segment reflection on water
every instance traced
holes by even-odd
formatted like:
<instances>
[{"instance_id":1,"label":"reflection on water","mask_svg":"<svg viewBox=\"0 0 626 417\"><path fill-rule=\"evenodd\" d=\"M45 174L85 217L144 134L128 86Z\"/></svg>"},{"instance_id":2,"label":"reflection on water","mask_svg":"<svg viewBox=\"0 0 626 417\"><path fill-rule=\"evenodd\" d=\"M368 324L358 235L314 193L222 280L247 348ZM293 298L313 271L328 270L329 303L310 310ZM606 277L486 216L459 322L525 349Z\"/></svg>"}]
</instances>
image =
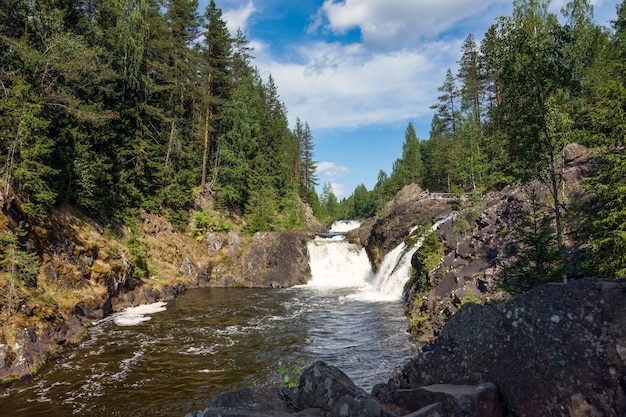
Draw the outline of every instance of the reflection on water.
<instances>
[{"instance_id":1,"label":"reflection on water","mask_svg":"<svg viewBox=\"0 0 626 417\"><path fill-rule=\"evenodd\" d=\"M68 348L62 357L52 361L38 376L0 388L0 416L88 415L93 416L182 416L189 412L204 409L211 397L221 392L244 386L280 384L278 367L321 359L340 368L360 386L369 391L377 382L385 382L414 349L414 343L405 332L406 322L400 301L372 301L356 296L358 289L325 289L306 286L282 290L236 289L194 289L168 304L158 303L107 318L91 328L87 339L75 348Z\"/></svg>"}]
</instances>

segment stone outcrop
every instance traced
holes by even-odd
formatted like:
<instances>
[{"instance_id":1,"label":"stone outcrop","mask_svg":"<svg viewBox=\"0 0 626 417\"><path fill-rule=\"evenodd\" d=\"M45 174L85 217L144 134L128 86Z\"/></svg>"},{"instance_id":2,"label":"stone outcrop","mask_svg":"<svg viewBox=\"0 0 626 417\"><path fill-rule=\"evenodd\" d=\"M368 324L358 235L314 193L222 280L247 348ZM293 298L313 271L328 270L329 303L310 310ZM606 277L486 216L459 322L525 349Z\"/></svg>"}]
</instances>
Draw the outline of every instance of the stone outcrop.
<instances>
[{"instance_id":1,"label":"stone outcrop","mask_svg":"<svg viewBox=\"0 0 626 417\"><path fill-rule=\"evenodd\" d=\"M519 417L560 416L626 416L626 280L604 282L587 279L564 284L547 284L506 303L482 306L468 302L450 319L439 337L405 365L401 373L387 384L374 389L377 397L384 401L398 401L401 407L406 406L407 393L426 386L471 378L493 383L498 388L505 413Z\"/></svg>"},{"instance_id":2,"label":"stone outcrop","mask_svg":"<svg viewBox=\"0 0 626 417\"><path fill-rule=\"evenodd\" d=\"M267 232L259 232L254 235L251 243L245 247L241 245L237 250L231 251L227 260L213 266L207 280L207 285L224 287L233 286L267 288L281 288L304 284L310 279L311 274L305 242L313 236L307 232L287 232L283 233Z\"/></svg>"},{"instance_id":3,"label":"stone outcrop","mask_svg":"<svg viewBox=\"0 0 626 417\"><path fill-rule=\"evenodd\" d=\"M411 228L418 224L433 224L437 218L453 211L453 200L441 200L429 198L430 193L422 191L417 184L409 184L399 191L395 198L387 204L385 215L367 221L359 228L346 234L348 239L365 247L367 254L375 269L379 267L383 257L401 242L406 239Z\"/></svg>"},{"instance_id":4,"label":"stone outcrop","mask_svg":"<svg viewBox=\"0 0 626 417\"><path fill-rule=\"evenodd\" d=\"M412 390L395 390L393 399L388 398L383 402L359 388L340 370L321 361L317 361L304 370L296 390L276 387L257 387L245 388L221 394L212 399L205 410L186 415L190 417L285 416L318 417L394 417L408 414L407 409L416 409L410 416L416 417L502 417L496 388L492 383L468 384L439 384Z\"/></svg>"},{"instance_id":5,"label":"stone outcrop","mask_svg":"<svg viewBox=\"0 0 626 417\"><path fill-rule=\"evenodd\" d=\"M422 192L414 186L405 189L389 207L387 214L373 223L370 229L354 232L366 246L373 262L406 237L406 230L415 225L432 223L432 219L453 210L457 212L455 218L441 225L436 232L444 245L444 257L436 268L428 272L427 286L417 275L407 286L407 313L410 319L411 332L424 341L433 340L441 331L447 319L457 312L462 305L468 302L501 302L511 297L500 289L505 277L503 266L510 266L515 260L510 251L515 245L515 231L519 228L525 211L530 209L527 187L531 187L544 202L551 199L548 188L543 184L536 182L525 186L509 186L498 192L472 198L445 201L433 200L431 194ZM569 200L584 201L585 196L578 185L582 179L589 175L589 162L593 157L589 150L577 144L569 144L563 151L565 165L563 170L562 203ZM576 253L577 249L575 242L565 242L571 255ZM570 278L580 278L573 269L569 274ZM421 266L415 254L413 267Z\"/></svg>"}]
</instances>

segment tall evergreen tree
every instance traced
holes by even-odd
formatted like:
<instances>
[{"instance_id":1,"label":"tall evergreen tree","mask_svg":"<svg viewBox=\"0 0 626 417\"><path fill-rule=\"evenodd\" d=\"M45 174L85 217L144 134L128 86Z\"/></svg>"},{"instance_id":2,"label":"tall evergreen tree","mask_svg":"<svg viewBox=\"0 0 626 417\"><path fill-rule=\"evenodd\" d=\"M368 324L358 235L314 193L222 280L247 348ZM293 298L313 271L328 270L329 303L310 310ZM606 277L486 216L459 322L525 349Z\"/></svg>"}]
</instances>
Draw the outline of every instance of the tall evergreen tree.
<instances>
[{"instance_id":1,"label":"tall evergreen tree","mask_svg":"<svg viewBox=\"0 0 626 417\"><path fill-rule=\"evenodd\" d=\"M455 78L450 70L448 68L444 82L438 89L441 94L438 98L439 102L431 106L432 109L436 109L439 120L442 124L442 128L451 133L454 138L457 134L456 118L458 109L457 101L459 97L459 93Z\"/></svg>"},{"instance_id":2,"label":"tall evergreen tree","mask_svg":"<svg viewBox=\"0 0 626 417\"><path fill-rule=\"evenodd\" d=\"M317 165L313 159L314 155L314 148L313 137L309 125L305 122L299 141L300 157L301 161L300 165L302 174L301 175L301 187L305 198L308 200L311 193L314 192L315 186L318 184L316 175Z\"/></svg>"},{"instance_id":3,"label":"tall evergreen tree","mask_svg":"<svg viewBox=\"0 0 626 417\"><path fill-rule=\"evenodd\" d=\"M228 99L232 85L232 60L231 39L225 22L222 17L222 11L216 7L215 0L211 0L207 8L205 16L207 21L206 27L204 57L206 68L205 124L204 129L204 139L201 180L200 187L203 192L207 191L207 172L209 160L213 161L214 171L218 170L218 158L219 146L216 137L221 137L224 132L219 125L221 108ZM217 179L216 171L212 183L208 188L211 189Z\"/></svg>"},{"instance_id":4,"label":"tall evergreen tree","mask_svg":"<svg viewBox=\"0 0 626 417\"><path fill-rule=\"evenodd\" d=\"M525 179L533 178L542 180L550 189L554 203L557 241L560 248L563 243L563 232L558 155L568 139L558 130L551 129L551 124L559 122L550 118L558 112L552 111L560 106L558 101L563 97L561 93L569 82L570 74L558 59L558 42L561 32L556 16L548 12L548 1L538 0L515 0L512 20L508 23L512 29L506 35L510 46L515 52L505 55L503 69L503 104L506 108L506 124L510 133L509 148L513 154L519 156L518 175Z\"/></svg>"},{"instance_id":5,"label":"tall evergreen tree","mask_svg":"<svg viewBox=\"0 0 626 417\"><path fill-rule=\"evenodd\" d=\"M460 90L461 102L461 110L464 111L470 110L474 118L475 123L479 126L481 125L483 86L484 86L483 77L481 73L480 59L477 45L472 34L469 34L466 38L462 50L462 56L459 62L459 68L457 78L461 84Z\"/></svg>"}]
</instances>

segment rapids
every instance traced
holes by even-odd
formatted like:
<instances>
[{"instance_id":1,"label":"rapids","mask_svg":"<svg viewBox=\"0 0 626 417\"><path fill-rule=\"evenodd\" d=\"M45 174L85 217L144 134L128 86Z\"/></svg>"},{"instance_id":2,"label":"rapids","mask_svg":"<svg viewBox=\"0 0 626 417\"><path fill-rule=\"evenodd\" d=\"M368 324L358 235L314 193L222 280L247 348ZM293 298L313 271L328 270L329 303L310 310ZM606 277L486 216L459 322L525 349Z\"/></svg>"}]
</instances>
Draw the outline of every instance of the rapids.
<instances>
[{"instance_id":1,"label":"rapids","mask_svg":"<svg viewBox=\"0 0 626 417\"><path fill-rule=\"evenodd\" d=\"M336 224L329 239L318 237L308 244L312 276L308 285L285 289L225 289L209 288L190 290L174 301L135 307L115 314L92 325L86 339L77 346L66 348L60 357L52 359L38 375L0 387L0 415L13 417L63 415L116 416L176 416L203 409L215 394L244 386L280 384L280 366L299 366L320 359L343 370L358 385L369 391L376 383L386 382L416 348L416 343L406 331L407 325L399 295L381 292L380 281L398 272L392 269L389 276L373 273L363 249L344 240L342 234L359 223ZM409 276L396 278L403 283Z\"/></svg>"}]
</instances>

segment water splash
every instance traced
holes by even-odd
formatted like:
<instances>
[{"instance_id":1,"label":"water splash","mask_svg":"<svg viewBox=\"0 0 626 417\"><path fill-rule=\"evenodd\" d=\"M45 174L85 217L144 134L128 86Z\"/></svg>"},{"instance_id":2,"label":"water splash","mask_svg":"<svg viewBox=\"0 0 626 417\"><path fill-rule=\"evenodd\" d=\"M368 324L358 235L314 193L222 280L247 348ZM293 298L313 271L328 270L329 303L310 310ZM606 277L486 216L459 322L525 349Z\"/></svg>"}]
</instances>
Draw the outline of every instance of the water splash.
<instances>
[{"instance_id":1,"label":"water splash","mask_svg":"<svg viewBox=\"0 0 626 417\"><path fill-rule=\"evenodd\" d=\"M357 287L365 285L374 276L364 247L348 242L343 236L336 236L331 238L324 238L318 237L307 243L312 279L308 284L309 286L326 287Z\"/></svg>"},{"instance_id":2,"label":"water splash","mask_svg":"<svg viewBox=\"0 0 626 417\"><path fill-rule=\"evenodd\" d=\"M442 224L456 216L456 212L452 212L437 219L437 220L427 233L421 235L413 246L408 248L404 240L384 257L378 272L372 284L375 291L382 295L397 299L402 297L404 286L410 276L411 266L411 260L414 254L422 245L427 234L437 229ZM409 237L419 228L417 226L411 229L407 237Z\"/></svg>"},{"instance_id":3,"label":"water splash","mask_svg":"<svg viewBox=\"0 0 626 417\"><path fill-rule=\"evenodd\" d=\"M166 310L166 302L157 302L150 304L146 304L127 308L119 312L112 315L111 317L118 326L133 326L152 319L149 315Z\"/></svg>"},{"instance_id":4,"label":"water splash","mask_svg":"<svg viewBox=\"0 0 626 417\"><path fill-rule=\"evenodd\" d=\"M359 227L360 221L338 221L333 224L328 234L319 235L307 243L312 279L307 285L317 287L333 287L337 288L348 287L360 287L366 285L373 277L373 272L368 258L364 248L359 245L351 243L344 238L343 233Z\"/></svg>"}]
</instances>

